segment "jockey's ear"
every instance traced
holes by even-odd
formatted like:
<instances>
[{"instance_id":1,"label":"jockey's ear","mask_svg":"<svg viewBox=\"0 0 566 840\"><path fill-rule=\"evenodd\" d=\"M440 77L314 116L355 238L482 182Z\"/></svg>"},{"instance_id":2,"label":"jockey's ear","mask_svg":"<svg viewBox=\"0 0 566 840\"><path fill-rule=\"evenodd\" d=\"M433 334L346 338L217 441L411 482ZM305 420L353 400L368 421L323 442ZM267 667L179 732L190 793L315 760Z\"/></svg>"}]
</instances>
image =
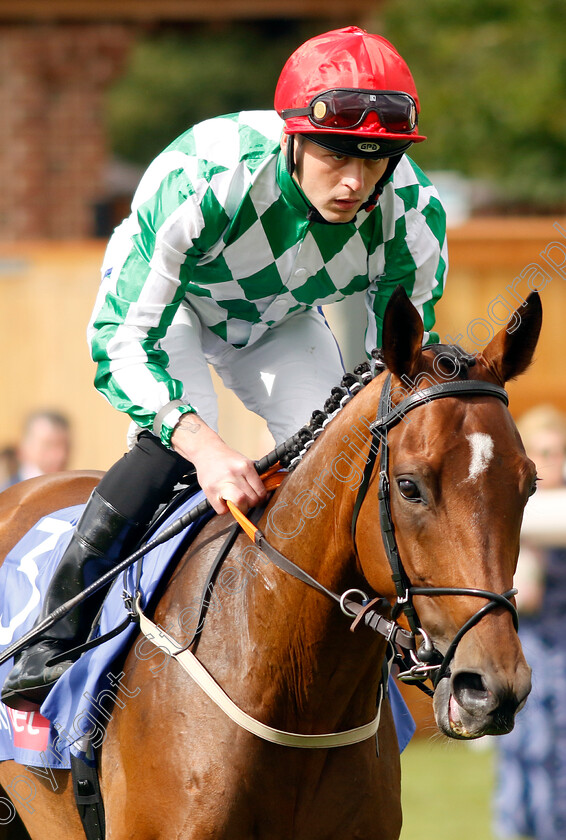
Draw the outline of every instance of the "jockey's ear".
<instances>
[{"instance_id":1,"label":"jockey's ear","mask_svg":"<svg viewBox=\"0 0 566 840\"><path fill-rule=\"evenodd\" d=\"M503 383L522 374L531 364L539 336L542 323L542 309L540 295L536 292L532 292L524 303L513 314L507 325L498 332L484 350L480 357L497 378Z\"/></svg>"},{"instance_id":2,"label":"jockey's ear","mask_svg":"<svg viewBox=\"0 0 566 840\"><path fill-rule=\"evenodd\" d=\"M392 294L385 311L383 325L383 341L382 348L384 360L389 370L399 378L403 375L412 379L419 369L424 331L422 320L418 312L408 297L403 287L399 285Z\"/></svg>"}]
</instances>

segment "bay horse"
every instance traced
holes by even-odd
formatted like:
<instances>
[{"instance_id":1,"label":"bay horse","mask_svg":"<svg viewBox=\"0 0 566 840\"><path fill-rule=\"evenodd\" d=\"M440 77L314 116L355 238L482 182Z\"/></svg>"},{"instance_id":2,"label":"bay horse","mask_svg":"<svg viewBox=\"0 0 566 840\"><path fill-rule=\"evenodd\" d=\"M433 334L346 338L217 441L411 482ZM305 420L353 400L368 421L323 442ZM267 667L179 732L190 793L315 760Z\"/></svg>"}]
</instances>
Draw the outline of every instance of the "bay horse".
<instances>
[{"instance_id":1,"label":"bay horse","mask_svg":"<svg viewBox=\"0 0 566 840\"><path fill-rule=\"evenodd\" d=\"M480 355L472 359L457 348L422 348L422 319L400 289L392 296L384 318L383 360L387 367L343 406L273 494L256 527L276 556L294 563L345 604L377 598L372 622L389 621L391 629L413 625L424 641L413 659L416 674L435 673L434 710L438 727L447 737L465 739L507 732L530 690L530 672L517 637L512 588L524 505L535 484L535 467L526 455L504 399L503 383L525 371L532 359L541 324L540 300L534 293ZM265 741L235 724L160 648L140 637L125 659L123 682L128 699L114 706L98 756L108 840L251 840L325 840L338 836L368 840L396 840L401 830L399 749L387 694L382 698L378 737L338 748L302 749ZM266 725L304 735L338 732L362 726L373 720L389 641L364 620L350 633L351 620L326 593L295 578L257 551L254 563L241 561L251 544L249 535L240 534L225 561L231 571L210 605L197 647L198 659L240 709ZM57 790L11 760L0 764L0 778L32 840L56 835L72 840L83 838L67 771L56 771ZM229 514L211 518L184 554L160 596L152 618L183 646L191 638L183 618L201 588L232 521ZM87 498L98 476L78 473L34 480L12 488L0 496L0 548L3 555L40 516ZM15 781L35 787L33 802L24 807L14 795ZM19 838L22 828L3 820L0 837ZM376 464L376 437L388 460ZM392 576L391 558L400 563Z\"/></svg>"}]
</instances>

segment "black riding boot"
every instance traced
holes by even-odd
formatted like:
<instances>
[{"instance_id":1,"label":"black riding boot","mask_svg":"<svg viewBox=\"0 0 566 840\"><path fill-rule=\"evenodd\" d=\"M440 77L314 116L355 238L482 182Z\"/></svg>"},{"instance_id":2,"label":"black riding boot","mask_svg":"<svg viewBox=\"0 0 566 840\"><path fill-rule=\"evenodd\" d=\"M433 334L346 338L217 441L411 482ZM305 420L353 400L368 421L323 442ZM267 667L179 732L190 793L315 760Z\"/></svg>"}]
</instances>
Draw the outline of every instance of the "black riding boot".
<instances>
[{"instance_id":1,"label":"black riding boot","mask_svg":"<svg viewBox=\"0 0 566 840\"><path fill-rule=\"evenodd\" d=\"M132 545L140 530L138 524L124 517L94 490L77 525L71 540L49 585L38 621L43 620L56 608L76 595L115 565L127 542ZM72 649L86 640L93 621L108 590L107 586L96 592L47 630L41 639L16 656L16 663L5 680L1 694L2 701L13 708L24 710L34 704L41 704L56 681L72 664L72 659L52 665L48 664L52 658Z\"/></svg>"}]
</instances>

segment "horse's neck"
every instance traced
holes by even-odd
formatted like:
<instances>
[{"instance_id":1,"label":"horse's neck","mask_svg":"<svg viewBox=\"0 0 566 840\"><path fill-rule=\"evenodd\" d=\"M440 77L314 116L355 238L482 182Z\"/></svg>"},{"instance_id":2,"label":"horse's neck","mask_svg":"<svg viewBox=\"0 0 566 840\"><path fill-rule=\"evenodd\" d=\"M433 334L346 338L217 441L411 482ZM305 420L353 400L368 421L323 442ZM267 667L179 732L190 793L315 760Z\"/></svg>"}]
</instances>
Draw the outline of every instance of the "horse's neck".
<instances>
[{"instance_id":1,"label":"horse's neck","mask_svg":"<svg viewBox=\"0 0 566 840\"><path fill-rule=\"evenodd\" d=\"M321 582L330 589L345 585L353 586L362 574L356 559L356 550L351 532L354 507L372 442L372 436L369 427L375 416L377 399L381 390L375 381L371 388L359 394L357 398L339 413L296 469L286 480L262 521L262 526L269 541L287 556L315 576L322 576Z\"/></svg>"},{"instance_id":2,"label":"horse's neck","mask_svg":"<svg viewBox=\"0 0 566 840\"><path fill-rule=\"evenodd\" d=\"M295 712L303 721L311 715L318 720L327 717L329 725L355 725L367 719L368 711L375 699L384 644L363 630L358 634L349 633L349 620L333 600L270 565L259 562L260 572L255 581L249 616L250 636L266 650L274 685L274 691L284 703L291 720ZM348 447L350 439L361 441L350 427L352 423L345 418L322 436L307 458L288 479L275 498L261 524L268 541L282 553L326 587L339 594L350 588L364 588L350 531L354 501L363 463ZM364 423L356 416L361 436Z\"/></svg>"}]
</instances>

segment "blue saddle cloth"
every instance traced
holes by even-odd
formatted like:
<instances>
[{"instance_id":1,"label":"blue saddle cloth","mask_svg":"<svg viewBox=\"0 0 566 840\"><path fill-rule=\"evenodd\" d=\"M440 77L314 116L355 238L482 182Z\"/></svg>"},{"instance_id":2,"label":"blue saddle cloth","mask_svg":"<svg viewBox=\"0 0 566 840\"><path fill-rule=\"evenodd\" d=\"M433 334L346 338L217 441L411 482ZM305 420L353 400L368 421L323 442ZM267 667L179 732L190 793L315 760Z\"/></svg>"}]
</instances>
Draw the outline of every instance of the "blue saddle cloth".
<instances>
[{"instance_id":1,"label":"blue saddle cloth","mask_svg":"<svg viewBox=\"0 0 566 840\"><path fill-rule=\"evenodd\" d=\"M70 752L83 755L86 733L92 733L95 746L104 739L104 708L108 709L108 700L126 701L135 687L123 685L121 672L114 664L131 645L138 632L137 624L130 622L122 632L83 654L57 682L38 712L18 712L0 703L0 761L12 759L28 767L66 769L70 768ZM70 540L72 532L85 506L77 505L45 516L20 541L9 554L0 569L0 650L5 649L32 627L40 611L41 602L50 580ZM139 587L142 594L142 605L147 604L181 542L187 539L186 530L145 555ZM103 635L121 625L127 616L123 598L124 578L120 575L109 592L102 611L99 632ZM394 681L390 679L390 694L401 751L414 734L414 723ZM205 497L200 491L170 515L158 532L202 501ZM135 591L136 564L126 572L125 586L130 593ZM0 684L2 684L14 661L10 659L0 667ZM189 531L198 527L191 524Z\"/></svg>"}]
</instances>

